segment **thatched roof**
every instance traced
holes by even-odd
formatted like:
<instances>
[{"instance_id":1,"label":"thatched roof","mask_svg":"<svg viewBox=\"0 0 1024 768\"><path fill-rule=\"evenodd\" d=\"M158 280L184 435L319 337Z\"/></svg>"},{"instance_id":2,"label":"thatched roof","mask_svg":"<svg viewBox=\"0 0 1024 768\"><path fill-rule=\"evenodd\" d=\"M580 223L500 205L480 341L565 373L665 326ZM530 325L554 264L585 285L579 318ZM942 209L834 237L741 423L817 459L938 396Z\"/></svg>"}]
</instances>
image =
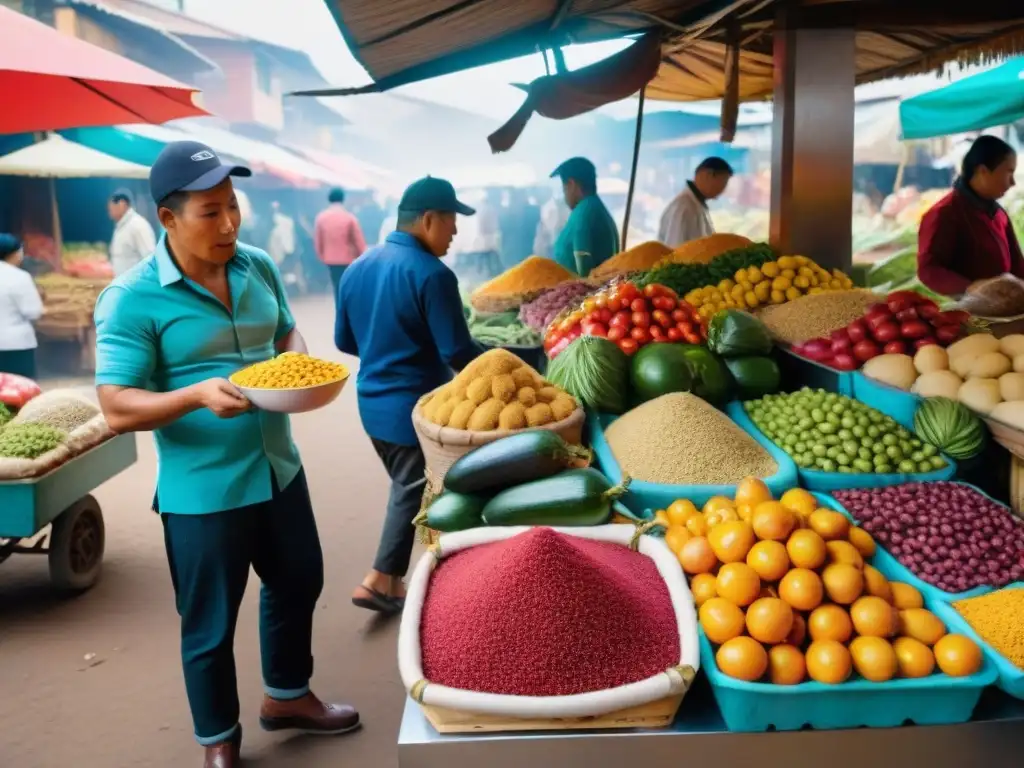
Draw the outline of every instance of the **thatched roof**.
<instances>
[{"instance_id":1,"label":"thatched roof","mask_svg":"<svg viewBox=\"0 0 1024 768\"><path fill-rule=\"evenodd\" d=\"M492 0L326 0L354 56L364 65L376 83L364 90L382 90L572 42L591 42L660 28L667 31L664 63L647 96L675 100L698 100L722 97L726 92L724 70L729 43L739 41L739 99L767 98L772 91L772 31L781 0ZM795 0L804 26L856 28L857 83L931 71L950 61L978 63L1024 52L1024 3L1020 0L982 0L978 2L939 0Z\"/></svg>"},{"instance_id":2,"label":"thatched roof","mask_svg":"<svg viewBox=\"0 0 1024 768\"><path fill-rule=\"evenodd\" d=\"M949 0L882 2L878 0L803 0L802 7L793 13L798 24L814 28L855 28L856 84L935 71L951 61L967 65L993 62L1024 51L1024 2L982 1L973 6L961 1L956 9ZM773 90L773 45L779 0L753 0L704 31L695 39L686 30L676 30L663 47L664 64L648 89L648 98L679 101L692 101L725 97L727 89L724 63L731 44L739 43L739 100L769 98Z\"/></svg>"}]
</instances>

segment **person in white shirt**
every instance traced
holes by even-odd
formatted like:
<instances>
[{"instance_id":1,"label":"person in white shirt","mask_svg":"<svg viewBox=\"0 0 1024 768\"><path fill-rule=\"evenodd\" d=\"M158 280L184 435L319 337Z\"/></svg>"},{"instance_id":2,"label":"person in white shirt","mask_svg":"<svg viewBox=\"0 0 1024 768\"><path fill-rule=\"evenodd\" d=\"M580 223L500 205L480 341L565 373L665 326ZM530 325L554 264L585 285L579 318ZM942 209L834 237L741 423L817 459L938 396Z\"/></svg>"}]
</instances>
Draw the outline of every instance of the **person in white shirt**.
<instances>
[{"instance_id":1,"label":"person in white shirt","mask_svg":"<svg viewBox=\"0 0 1024 768\"><path fill-rule=\"evenodd\" d=\"M36 377L35 353L37 345L36 335L32 324L42 316L43 310L42 300L31 275L20 267L24 257L22 245L19 239L10 234L0 233L0 372L20 375L32 379Z\"/></svg>"},{"instance_id":2,"label":"person in white shirt","mask_svg":"<svg viewBox=\"0 0 1024 768\"><path fill-rule=\"evenodd\" d=\"M150 223L134 209L132 194L126 190L117 190L108 201L108 213L115 226L110 245L110 259L114 275L119 276L152 254L155 249L156 241L154 230Z\"/></svg>"},{"instance_id":3,"label":"person in white shirt","mask_svg":"<svg viewBox=\"0 0 1024 768\"><path fill-rule=\"evenodd\" d=\"M708 157L698 165L693 180L689 181L683 191L672 200L661 217L658 240L667 246L674 249L689 241L710 235L715 232L707 203L724 193L734 172L728 162L718 157Z\"/></svg>"}]
</instances>

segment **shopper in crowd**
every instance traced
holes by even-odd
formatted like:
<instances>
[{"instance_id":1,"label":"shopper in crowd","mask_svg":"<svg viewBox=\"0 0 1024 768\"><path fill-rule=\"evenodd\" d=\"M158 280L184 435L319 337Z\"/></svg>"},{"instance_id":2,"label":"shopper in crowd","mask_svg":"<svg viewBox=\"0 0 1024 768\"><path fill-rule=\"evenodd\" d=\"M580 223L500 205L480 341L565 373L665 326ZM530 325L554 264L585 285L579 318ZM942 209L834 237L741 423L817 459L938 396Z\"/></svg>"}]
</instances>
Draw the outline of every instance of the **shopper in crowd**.
<instances>
[{"instance_id":1,"label":"shopper in crowd","mask_svg":"<svg viewBox=\"0 0 1024 768\"><path fill-rule=\"evenodd\" d=\"M181 626L182 663L196 737L206 749L206 768L238 766L241 735L233 644L235 625L251 567L261 579L260 630L264 695L259 722L267 730L292 728L321 733L342 733L359 727L359 714L350 707L323 704L310 690L312 622L323 581L322 553L301 460L292 439L287 415L255 410L227 377L255 360L306 348L288 305L281 276L266 252L237 241L240 216L230 177L251 175L245 167L224 165L211 148L195 141L169 143L152 166L149 185L165 232L153 256L112 282L101 294L96 305L97 357L96 383L103 414L116 433L154 430L159 461L154 509L160 513Z\"/></svg>"},{"instance_id":2,"label":"shopper in crowd","mask_svg":"<svg viewBox=\"0 0 1024 768\"><path fill-rule=\"evenodd\" d=\"M21 268L24 257L22 243L16 236L0 232L0 373L11 373L34 379L36 375L36 355L37 341L33 325L42 315L43 309L41 298L31 275Z\"/></svg>"},{"instance_id":3,"label":"shopper in crowd","mask_svg":"<svg viewBox=\"0 0 1024 768\"><path fill-rule=\"evenodd\" d=\"M668 205L661 217L658 240L671 248L676 248L687 242L710 235L715 232L707 202L717 198L724 193L734 173L728 162L719 157L708 157L699 164L692 180L687 181L685 188Z\"/></svg>"},{"instance_id":4,"label":"shopper in crowd","mask_svg":"<svg viewBox=\"0 0 1024 768\"><path fill-rule=\"evenodd\" d=\"M377 193L372 192L366 194L362 203L357 207L355 214L368 246L378 244L380 231L385 219L385 211L378 199Z\"/></svg>"},{"instance_id":5,"label":"shopper in crowd","mask_svg":"<svg viewBox=\"0 0 1024 768\"><path fill-rule=\"evenodd\" d=\"M148 221L135 210L133 194L127 190L117 190L108 201L108 214L115 225L109 249L112 268L115 276L121 275L153 253L156 241L154 230Z\"/></svg>"},{"instance_id":6,"label":"shopper in crowd","mask_svg":"<svg viewBox=\"0 0 1024 768\"><path fill-rule=\"evenodd\" d=\"M540 218L534 237L532 253L535 255L553 258L555 241L567 222L571 212L562 197L557 195L549 188L542 188L537 195L540 202Z\"/></svg>"},{"instance_id":7,"label":"shopper in crowd","mask_svg":"<svg viewBox=\"0 0 1024 768\"><path fill-rule=\"evenodd\" d=\"M374 247L347 269L341 280L335 334L337 349L360 358L357 392L361 421L391 480L390 495L377 554L372 568L351 596L355 606L387 614L399 612L404 604L405 590L402 580L408 570L416 531L411 523L419 510L425 484L425 461L414 431L411 414L418 399L451 379L451 369L460 370L483 350L472 340L463 312L456 275L441 262L457 232L456 215L472 216L476 211L458 200L453 185L441 179L428 177L413 183L405 192L399 204L398 226L380 246Z\"/></svg>"},{"instance_id":8,"label":"shopper in crowd","mask_svg":"<svg viewBox=\"0 0 1024 768\"><path fill-rule=\"evenodd\" d=\"M619 238L617 225L606 207L597 194L597 175L595 165L587 158L575 157L563 162L550 176L561 179L566 203L571 211L567 222L555 242L553 259L564 267L582 277L586 277L591 271L619 251Z\"/></svg>"},{"instance_id":9,"label":"shopper in crowd","mask_svg":"<svg viewBox=\"0 0 1024 768\"><path fill-rule=\"evenodd\" d=\"M334 300L338 302L338 287L343 273L367 248L363 232L358 220L344 205L345 193L341 188L334 188L328 193L329 206L316 217L314 228L314 245L318 259L329 268Z\"/></svg>"},{"instance_id":10,"label":"shopper in crowd","mask_svg":"<svg viewBox=\"0 0 1024 768\"><path fill-rule=\"evenodd\" d=\"M509 191L509 204L502 210L501 223L501 243L502 247L501 258L503 269L509 269L531 255L534 237L540 221L540 209L528 196L525 190L513 189Z\"/></svg>"},{"instance_id":11,"label":"shopper in crowd","mask_svg":"<svg viewBox=\"0 0 1024 768\"><path fill-rule=\"evenodd\" d=\"M1024 258L1008 214L997 202L1013 187L1018 155L1010 145L995 136L984 135L975 140L962 162L962 171L951 192L932 207L921 220L918 241L918 278L930 289L944 295L959 296L977 281L1009 274L1024 279Z\"/></svg>"}]
</instances>

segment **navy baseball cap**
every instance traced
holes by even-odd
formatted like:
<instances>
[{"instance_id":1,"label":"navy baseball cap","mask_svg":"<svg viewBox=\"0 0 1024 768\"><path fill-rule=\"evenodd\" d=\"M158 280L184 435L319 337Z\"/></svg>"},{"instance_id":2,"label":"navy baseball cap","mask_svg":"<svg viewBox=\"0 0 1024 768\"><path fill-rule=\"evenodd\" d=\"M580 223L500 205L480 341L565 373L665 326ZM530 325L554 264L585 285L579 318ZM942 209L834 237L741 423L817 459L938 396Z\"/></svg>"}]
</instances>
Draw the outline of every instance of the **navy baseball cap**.
<instances>
[{"instance_id":1,"label":"navy baseball cap","mask_svg":"<svg viewBox=\"0 0 1024 768\"><path fill-rule=\"evenodd\" d=\"M428 176L412 183L404 192L399 203L398 210L402 212L419 214L434 211L444 213L455 213L468 216L476 214L475 209L458 200L454 186L447 180Z\"/></svg>"},{"instance_id":2,"label":"navy baseball cap","mask_svg":"<svg viewBox=\"0 0 1024 768\"><path fill-rule=\"evenodd\" d=\"M574 157L565 161L556 168L550 175L551 178L559 177L563 182L570 179L576 180L582 182L587 182L596 183L597 173L595 165L589 160L583 157Z\"/></svg>"},{"instance_id":3,"label":"navy baseball cap","mask_svg":"<svg viewBox=\"0 0 1024 768\"><path fill-rule=\"evenodd\" d=\"M150 189L154 201L158 204L172 193L183 191L206 191L216 186L229 176L248 177L253 174L249 168L239 165L224 164L216 153L207 145L194 141L180 141L167 144L152 165L150 173Z\"/></svg>"}]
</instances>

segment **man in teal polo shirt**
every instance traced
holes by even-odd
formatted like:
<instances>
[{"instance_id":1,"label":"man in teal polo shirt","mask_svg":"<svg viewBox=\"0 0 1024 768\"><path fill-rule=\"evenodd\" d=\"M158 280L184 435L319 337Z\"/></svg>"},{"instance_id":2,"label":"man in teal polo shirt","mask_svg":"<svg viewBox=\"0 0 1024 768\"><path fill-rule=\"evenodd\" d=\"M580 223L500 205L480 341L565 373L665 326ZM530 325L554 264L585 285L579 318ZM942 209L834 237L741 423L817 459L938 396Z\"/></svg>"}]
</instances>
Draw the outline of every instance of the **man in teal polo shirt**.
<instances>
[{"instance_id":1,"label":"man in teal polo shirt","mask_svg":"<svg viewBox=\"0 0 1024 768\"><path fill-rule=\"evenodd\" d=\"M198 742L206 748L206 768L237 766L241 733L233 648L234 628L251 566L261 579L260 634L265 693L259 724L267 730L295 728L322 733L343 733L359 727L359 715L350 707L324 704L310 691L312 618L323 583L322 553L303 470L286 415L256 411L227 378L237 370L285 351L306 351L292 316L279 273L266 252L236 242L241 217L230 176L250 176L249 169L223 164L211 149L194 141L168 144L152 167L149 184L165 232L152 255L119 277L102 292L96 307L98 395L106 420L116 432L154 431L159 462L155 508L160 512L181 627L181 648L186 687Z\"/></svg>"},{"instance_id":2,"label":"man in teal polo shirt","mask_svg":"<svg viewBox=\"0 0 1024 768\"><path fill-rule=\"evenodd\" d=\"M619 251L619 237L617 227L614 220L604 204L597 195L597 175L595 165L585 158L575 157L564 162L551 174L552 178L559 177L562 183L565 200L571 211L568 221L557 239L554 247L553 258L562 266L581 277L585 277L594 269Z\"/></svg>"}]
</instances>

